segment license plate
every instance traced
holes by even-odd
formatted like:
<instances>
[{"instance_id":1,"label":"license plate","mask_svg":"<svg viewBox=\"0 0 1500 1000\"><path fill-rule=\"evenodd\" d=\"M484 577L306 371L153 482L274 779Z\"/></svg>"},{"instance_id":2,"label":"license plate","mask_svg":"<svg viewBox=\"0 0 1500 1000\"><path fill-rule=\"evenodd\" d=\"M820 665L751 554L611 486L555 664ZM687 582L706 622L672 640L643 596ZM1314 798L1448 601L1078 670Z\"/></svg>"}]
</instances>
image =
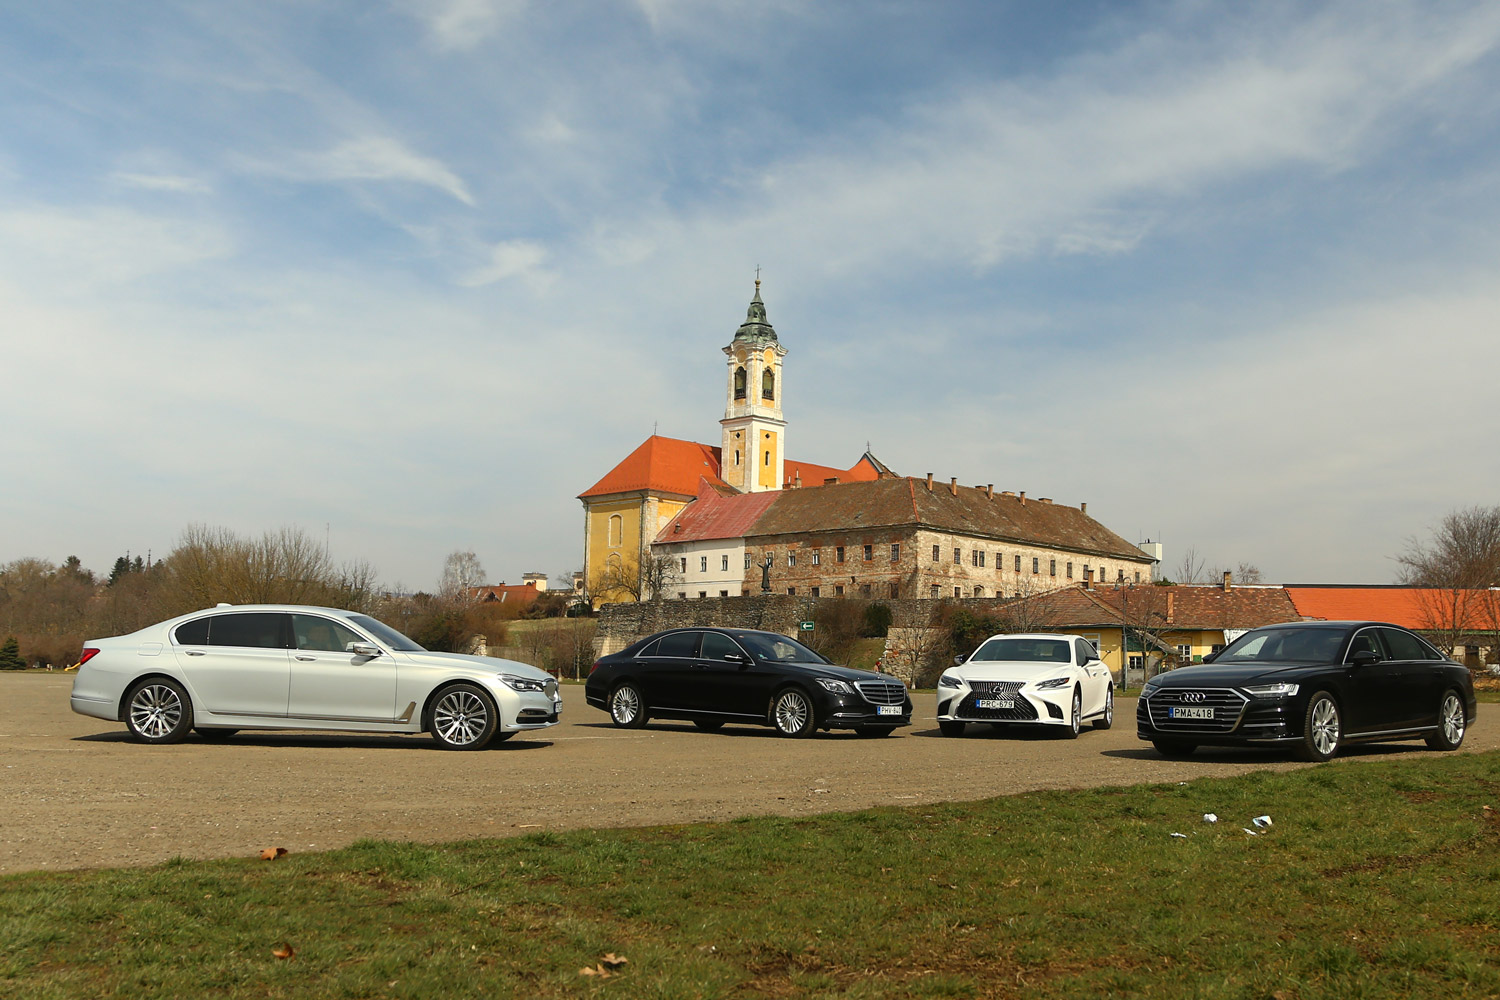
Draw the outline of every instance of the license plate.
<instances>
[{"instance_id":1,"label":"license plate","mask_svg":"<svg viewBox=\"0 0 1500 1000\"><path fill-rule=\"evenodd\" d=\"M902 712L902 706L877 706L877 714L884 716L899 716Z\"/></svg>"},{"instance_id":2,"label":"license plate","mask_svg":"<svg viewBox=\"0 0 1500 1000\"><path fill-rule=\"evenodd\" d=\"M1209 720L1214 719L1214 707L1190 707L1174 706L1169 708L1169 717L1175 719L1186 719Z\"/></svg>"},{"instance_id":3,"label":"license plate","mask_svg":"<svg viewBox=\"0 0 1500 1000\"><path fill-rule=\"evenodd\" d=\"M1015 703L1014 699L978 699L976 702L977 707L983 709L1011 709L1015 707Z\"/></svg>"},{"instance_id":4,"label":"license plate","mask_svg":"<svg viewBox=\"0 0 1500 1000\"><path fill-rule=\"evenodd\" d=\"M553 702L553 708L555 713L560 713L562 706L562 702L560 699Z\"/></svg>"}]
</instances>

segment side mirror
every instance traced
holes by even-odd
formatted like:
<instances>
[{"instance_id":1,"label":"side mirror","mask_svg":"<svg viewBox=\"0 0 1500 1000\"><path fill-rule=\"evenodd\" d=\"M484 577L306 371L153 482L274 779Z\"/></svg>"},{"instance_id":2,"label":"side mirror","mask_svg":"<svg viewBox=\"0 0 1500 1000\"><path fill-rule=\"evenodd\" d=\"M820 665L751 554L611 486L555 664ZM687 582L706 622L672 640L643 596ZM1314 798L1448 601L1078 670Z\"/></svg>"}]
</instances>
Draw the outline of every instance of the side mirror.
<instances>
[{"instance_id":1,"label":"side mirror","mask_svg":"<svg viewBox=\"0 0 1500 1000\"><path fill-rule=\"evenodd\" d=\"M346 647L346 651L352 653L357 656L370 657L370 658L379 657L382 653L381 649L377 646L370 643L356 642L350 642Z\"/></svg>"},{"instance_id":2,"label":"side mirror","mask_svg":"<svg viewBox=\"0 0 1500 1000\"><path fill-rule=\"evenodd\" d=\"M1381 658L1379 654L1371 650L1363 649L1355 652L1351 655L1348 662L1355 666L1367 666L1375 663L1380 662Z\"/></svg>"},{"instance_id":3,"label":"side mirror","mask_svg":"<svg viewBox=\"0 0 1500 1000\"><path fill-rule=\"evenodd\" d=\"M961 655L956 655L953 661L955 665L962 665L965 661L965 657Z\"/></svg>"},{"instance_id":4,"label":"side mirror","mask_svg":"<svg viewBox=\"0 0 1500 1000\"><path fill-rule=\"evenodd\" d=\"M1203 656L1202 661L1204 663L1210 663L1215 661L1219 654L1215 652L1211 652Z\"/></svg>"}]
</instances>

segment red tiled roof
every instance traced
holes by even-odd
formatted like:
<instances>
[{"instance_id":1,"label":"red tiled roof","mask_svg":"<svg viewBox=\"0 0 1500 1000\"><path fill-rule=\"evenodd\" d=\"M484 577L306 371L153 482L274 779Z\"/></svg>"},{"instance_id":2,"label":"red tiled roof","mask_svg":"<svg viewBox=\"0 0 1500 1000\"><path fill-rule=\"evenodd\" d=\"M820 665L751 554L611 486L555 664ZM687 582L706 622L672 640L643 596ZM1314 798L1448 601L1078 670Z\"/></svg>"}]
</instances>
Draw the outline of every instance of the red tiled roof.
<instances>
[{"instance_id":1,"label":"red tiled roof","mask_svg":"<svg viewBox=\"0 0 1500 1000\"><path fill-rule=\"evenodd\" d=\"M1286 590L1300 614L1305 617L1329 620L1368 620L1383 621L1414 629L1453 628L1483 630L1495 629L1500 615L1500 592L1479 590L1446 590L1395 586L1357 587L1324 587L1291 585Z\"/></svg>"},{"instance_id":2,"label":"red tiled roof","mask_svg":"<svg viewBox=\"0 0 1500 1000\"><path fill-rule=\"evenodd\" d=\"M721 495L705 477L700 482L699 496L662 529L654 541L661 543L670 543L742 537L750 527L782 494L778 490L728 496Z\"/></svg>"},{"instance_id":3,"label":"red tiled roof","mask_svg":"<svg viewBox=\"0 0 1500 1000\"><path fill-rule=\"evenodd\" d=\"M650 490L687 496L697 496L699 479L706 478L713 487L721 492L733 490L720 478L721 448L703 444L658 436L651 436L593 486L578 496L585 497ZM804 485L821 485L827 478L838 477L841 482L874 481L881 474L867 455L848 470L788 460L784 463L787 481L791 483L799 472Z\"/></svg>"},{"instance_id":4,"label":"red tiled roof","mask_svg":"<svg viewBox=\"0 0 1500 1000\"><path fill-rule=\"evenodd\" d=\"M534 586L528 585L503 585L470 588L470 594L476 599L484 602L517 603L527 604L535 600L540 593Z\"/></svg>"},{"instance_id":5,"label":"red tiled roof","mask_svg":"<svg viewBox=\"0 0 1500 1000\"><path fill-rule=\"evenodd\" d=\"M786 483L796 482L799 476L803 486L812 486L821 485L830 478L837 478L840 483L863 481L873 481L880 477L878 471L864 456L852 468L845 470L809 463L790 460L784 461Z\"/></svg>"},{"instance_id":6,"label":"red tiled roof","mask_svg":"<svg viewBox=\"0 0 1500 1000\"><path fill-rule=\"evenodd\" d=\"M1297 620L1302 616L1286 591L1278 587L1236 587L1226 591L1220 586L1177 585L1128 587L1107 586L1086 592L1094 599L1135 624L1157 628L1219 629L1224 628L1244 629Z\"/></svg>"}]
</instances>

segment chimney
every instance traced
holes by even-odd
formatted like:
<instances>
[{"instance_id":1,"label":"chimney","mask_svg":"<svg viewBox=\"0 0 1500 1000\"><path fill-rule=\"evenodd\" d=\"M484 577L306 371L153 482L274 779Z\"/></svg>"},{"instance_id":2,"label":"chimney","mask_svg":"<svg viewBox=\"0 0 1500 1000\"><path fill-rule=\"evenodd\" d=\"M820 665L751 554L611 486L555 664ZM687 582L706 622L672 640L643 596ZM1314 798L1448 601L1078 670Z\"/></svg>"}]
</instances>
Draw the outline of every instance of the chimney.
<instances>
[{"instance_id":1,"label":"chimney","mask_svg":"<svg viewBox=\"0 0 1500 1000\"><path fill-rule=\"evenodd\" d=\"M793 484L794 488L801 488L802 484L801 474L800 476L800 470L795 473Z\"/></svg>"},{"instance_id":2,"label":"chimney","mask_svg":"<svg viewBox=\"0 0 1500 1000\"><path fill-rule=\"evenodd\" d=\"M951 495L956 496L958 495L957 481L956 477L950 477L950 491Z\"/></svg>"},{"instance_id":3,"label":"chimney","mask_svg":"<svg viewBox=\"0 0 1500 1000\"><path fill-rule=\"evenodd\" d=\"M1174 622L1174 593L1169 589L1167 596L1166 623L1171 624Z\"/></svg>"},{"instance_id":4,"label":"chimney","mask_svg":"<svg viewBox=\"0 0 1500 1000\"><path fill-rule=\"evenodd\" d=\"M1088 503L1084 502L1080 504L1080 512L1086 515L1087 509L1087 504Z\"/></svg>"},{"instance_id":5,"label":"chimney","mask_svg":"<svg viewBox=\"0 0 1500 1000\"><path fill-rule=\"evenodd\" d=\"M1052 498L1044 498L1037 498L1040 503L1048 504L1049 505L1053 503Z\"/></svg>"},{"instance_id":6,"label":"chimney","mask_svg":"<svg viewBox=\"0 0 1500 1000\"><path fill-rule=\"evenodd\" d=\"M993 484L988 484L986 488L986 492L987 500L991 501L993 500L994 490Z\"/></svg>"},{"instance_id":7,"label":"chimney","mask_svg":"<svg viewBox=\"0 0 1500 1000\"><path fill-rule=\"evenodd\" d=\"M1022 505L1026 505L1026 495L1025 491L1019 491L1019 499Z\"/></svg>"},{"instance_id":8,"label":"chimney","mask_svg":"<svg viewBox=\"0 0 1500 1000\"><path fill-rule=\"evenodd\" d=\"M1223 572L1222 588L1224 592L1229 592L1231 589L1231 572L1227 570Z\"/></svg>"},{"instance_id":9,"label":"chimney","mask_svg":"<svg viewBox=\"0 0 1500 1000\"><path fill-rule=\"evenodd\" d=\"M929 472L926 477L926 487L929 492L931 492L933 488L933 474Z\"/></svg>"}]
</instances>

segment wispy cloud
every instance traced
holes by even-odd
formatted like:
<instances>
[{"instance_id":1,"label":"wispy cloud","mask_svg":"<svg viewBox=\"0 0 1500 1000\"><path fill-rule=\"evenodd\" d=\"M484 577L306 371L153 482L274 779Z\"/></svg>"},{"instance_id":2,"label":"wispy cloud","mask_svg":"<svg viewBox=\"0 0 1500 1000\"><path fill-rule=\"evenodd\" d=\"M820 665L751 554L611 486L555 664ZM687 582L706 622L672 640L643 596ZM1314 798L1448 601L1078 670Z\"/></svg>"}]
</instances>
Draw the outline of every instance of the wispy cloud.
<instances>
[{"instance_id":1,"label":"wispy cloud","mask_svg":"<svg viewBox=\"0 0 1500 1000\"><path fill-rule=\"evenodd\" d=\"M464 181L437 159L416 153L398 140L388 136L368 135L348 140L321 152L294 154L281 161L247 160L246 165L260 172L299 181L326 182L357 181L407 182L434 188L471 207L475 201Z\"/></svg>"},{"instance_id":2,"label":"wispy cloud","mask_svg":"<svg viewBox=\"0 0 1500 1000\"><path fill-rule=\"evenodd\" d=\"M528 5L528 0L404 0L403 5L424 23L433 42L442 50L466 50L475 47L524 12Z\"/></svg>"},{"instance_id":3,"label":"wispy cloud","mask_svg":"<svg viewBox=\"0 0 1500 1000\"><path fill-rule=\"evenodd\" d=\"M544 246L530 241L517 240L500 242L491 248L487 263L470 271L460 279L460 284L470 287L477 287L516 278L523 281L534 289L543 289L555 281L556 275L545 269L548 254Z\"/></svg>"},{"instance_id":4,"label":"wispy cloud","mask_svg":"<svg viewBox=\"0 0 1500 1000\"><path fill-rule=\"evenodd\" d=\"M206 181L199 178L178 175L150 174L123 172L118 172L111 175L111 180L132 187L147 190L193 194L207 194L213 189Z\"/></svg>"}]
</instances>

